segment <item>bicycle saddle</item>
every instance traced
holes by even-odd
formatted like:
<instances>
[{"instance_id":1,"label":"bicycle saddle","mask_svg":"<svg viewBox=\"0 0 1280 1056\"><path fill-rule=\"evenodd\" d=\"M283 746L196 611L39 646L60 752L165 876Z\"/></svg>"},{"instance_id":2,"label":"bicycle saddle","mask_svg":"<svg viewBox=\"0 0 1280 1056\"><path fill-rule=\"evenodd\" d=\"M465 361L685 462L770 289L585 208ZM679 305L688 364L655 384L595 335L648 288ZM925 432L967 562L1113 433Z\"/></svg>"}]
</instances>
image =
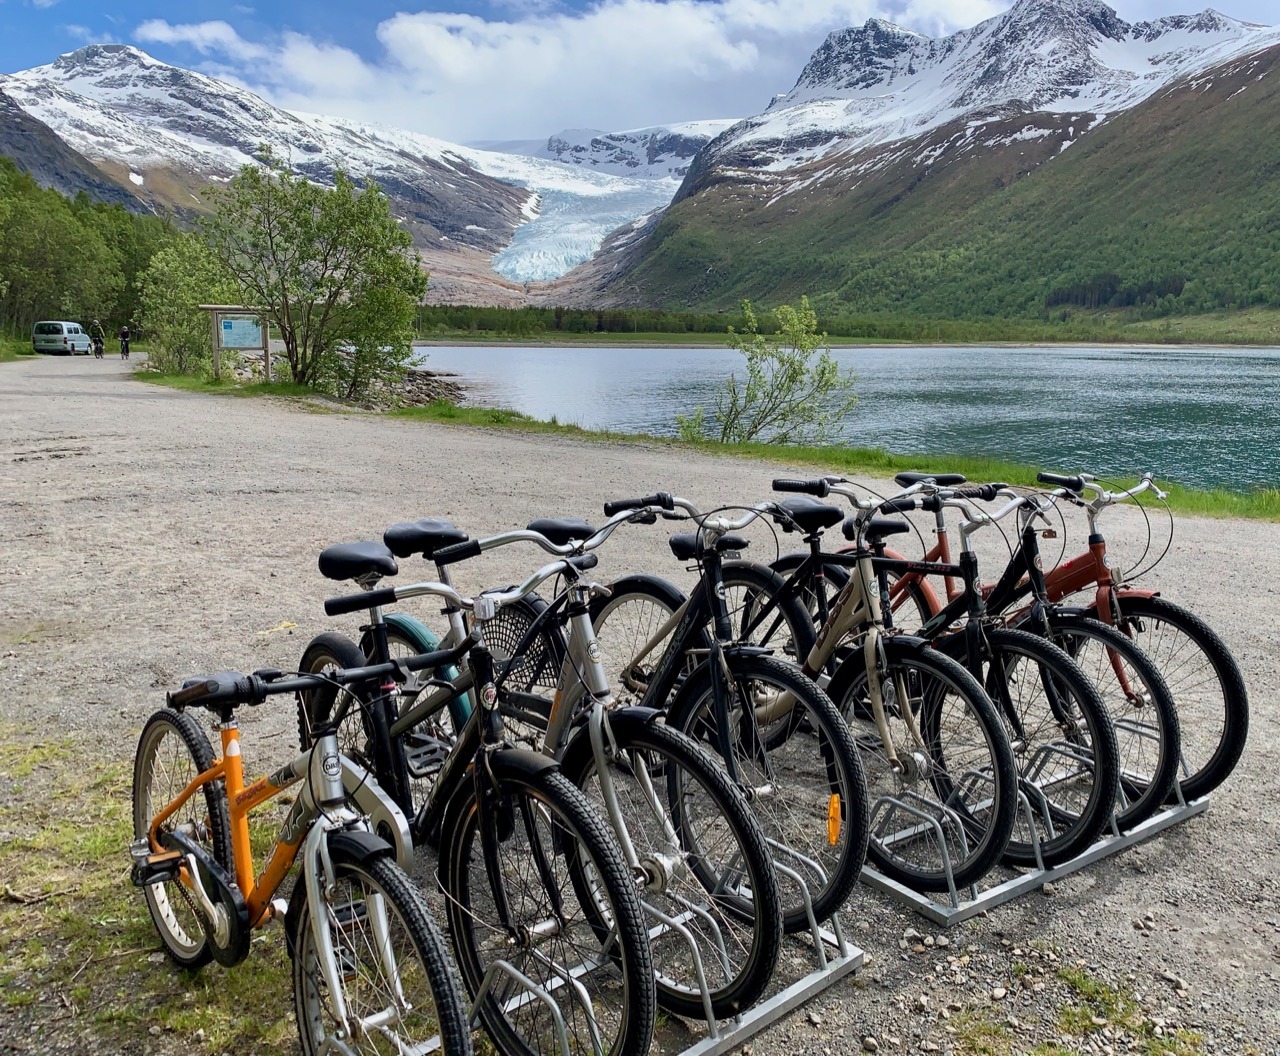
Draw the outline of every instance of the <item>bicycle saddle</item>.
<instances>
[{"instance_id":1,"label":"bicycle saddle","mask_svg":"<svg viewBox=\"0 0 1280 1056\"><path fill-rule=\"evenodd\" d=\"M932 480L938 485L944 487L967 483L967 479L963 474L955 473L934 473L911 471L898 473L894 478L896 483L903 487L907 487L918 482Z\"/></svg>"},{"instance_id":2,"label":"bicycle saddle","mask_svg":"<svg viewBox=\"0 0 1280 1056\"><path fill-rule=\"evenodd\" d=\"M541 534L554 544L565 545L571 542L584 540L595 534L596 529L586 522L577 518L566 518L552 519L548 518L533 520L526 526L527 530Z\"/></svg>"},{"instance_id":3,"label":"bicycle saddle","mask_svg":"<svg viewBox=\"0 0 1280 1056\"><path fill-rule=\"evenodd\" d=\"M375 579L398 574L398 565L390 550L381 543L374 541L363 541L352 543L336 544L325 549L319 556L318 563L319 571L327 578L335 580L361 580L371 577Z\"/></svg>"},{"instance_id":4,"label":"bicycle saddle","mask_svg":"<svg viewBox=\"0 0 1280 1056\"><path fill-rule=\"evenodd\" d=\"M449 521L440 519L423 519L416 522L404 522L395 524L384 530L383 543L395 556L403 558L419 554L428 559L437 551L447 546L467 541L470 536Z\"/></svg>"},{"instance_id":5,"label":"bicycle saddle","mask_svg":"<svg viewBox=\"0 0 1280 1056\"><path fill-rule=\"evenodd\" d=\"M795 523L804 533L809 534L835 525L843 519L845 513L838 507L823 503L809 496L797 496L778 500L777 505L788 514Z\"/></svg>"},{"instance_id":6,"label":"bicycle saddle","mask_svg":"<svg viewBox=\"0 0 1280 1056\"><path fill-rule=\"evenodd\" d=\"M669 538L669 545L675 557L681 560L691 560L700 556L706 538L701 532L675 533ZM717 540L714 547L717 552L739 551L748 547L750 541L743 537L734 535L724 535Z\"/></svg>"},{"instance_id":7,"label":"bicycle saddle","mask_svg":"<svg viewBox=\"0 0 1280 1056\"><path fill-rule=\"evenodd\" d=\"M869 543L880 541L890 535L908 532L912 529L907 522L899 519L879 516L873 516L868 523L864 535L865 540ZM857 522L856 517L849 517L843 524L843 533L846 539L853 541L857 539Z\"/></svg>"}]
</instances>

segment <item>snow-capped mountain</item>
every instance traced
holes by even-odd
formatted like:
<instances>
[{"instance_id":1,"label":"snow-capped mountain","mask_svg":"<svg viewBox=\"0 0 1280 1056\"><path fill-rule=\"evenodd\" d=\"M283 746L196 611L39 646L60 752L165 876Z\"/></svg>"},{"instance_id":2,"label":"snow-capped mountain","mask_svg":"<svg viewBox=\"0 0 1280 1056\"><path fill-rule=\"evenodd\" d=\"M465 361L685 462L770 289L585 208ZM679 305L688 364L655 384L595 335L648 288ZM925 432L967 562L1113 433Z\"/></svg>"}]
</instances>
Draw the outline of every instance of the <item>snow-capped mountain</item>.
<instances>
[{"instance_id":1,"label":"snow-capped mountain","mask_svg":"<svg viewBox=\"0 0 1280 1056\"><path fill-rule=\"evenodd\" d=\"M737 119L721 119L681 123L615 132L605 132L594 129L568 129L542 140L497 141L477 144L489 150L551 160L585 169L618 175L660 179L683 178L693 157L721 132L737 123Z\"/></svg>"},{"instance_id":2,"label":"snow-capped mountain","mask_svg":"<svg viewBox=\"0 0 1280 1056\"><path fill-rule=\"evenodd\" d=\"M1280 29L1241 22L1212 10L1129 25L1101 0L1018 0L1009 11L945 38L929 38L879 19L832 33L815 52L790 91L775 98L762 114L747 119L716 142L709 153L733 168L788 170L838 152L845 155L921 135L968 115L983 121L1023 113L1089 114L1098 120L1130 108L1169 84L1234 56L1280 42ZM1086 122L1076 125L1076 135L1090 127Z\"/></svg>"},{"instance_id":3,"label":"snow-capped mountain","mask_svg":"<svg viewBox=\"0 0 1280 1056\"><path fill-rule=\"evenodd\" d=\"M25 112L52 128L65 142L126 186L167 206L199 211L205 185L226 181L265 144L296 171L322 183L339 167L358 180L375 179L391 198L393 207L423 250L494 255L497 272L514 281L552 278L589 257L613 228L669 203L679 179L627 177L532 157L468 148L402 129L279 109L241 87L159 61L134 47L95 44L63 56L48 65L0 77L0 88Z\"/></svg>"}]
</instances>

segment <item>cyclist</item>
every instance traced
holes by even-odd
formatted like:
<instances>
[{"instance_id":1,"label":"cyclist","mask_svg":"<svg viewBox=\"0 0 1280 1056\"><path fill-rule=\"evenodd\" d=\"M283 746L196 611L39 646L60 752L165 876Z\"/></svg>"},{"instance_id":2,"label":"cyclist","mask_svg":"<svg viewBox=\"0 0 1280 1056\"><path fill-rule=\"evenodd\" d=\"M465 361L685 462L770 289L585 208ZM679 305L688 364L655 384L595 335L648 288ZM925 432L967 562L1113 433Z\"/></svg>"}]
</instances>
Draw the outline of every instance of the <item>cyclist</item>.
<instances>
[{"instance_id":1,"label":"cyclist","mask_svg":"<svg viewBox=\"0 0 1280 1056\"><path fill-rule=\"evenodd\" d=\"M119 329L118 336L120 343L120 353L121 359L129 359L129 346L131 335L130 327L126 324Z\"/></svg>"},{"instance_id":2,"label":"cyclist","mask_svg":"<svg viewBox=\"0 0 1280 1056\"><path fill-rule=\"evenodd\" d=\"M90 328L91 341L95 358L102 359L104 354L105 336L103 329L99 320L94 319Z\"/></svg>"}]
</instances>

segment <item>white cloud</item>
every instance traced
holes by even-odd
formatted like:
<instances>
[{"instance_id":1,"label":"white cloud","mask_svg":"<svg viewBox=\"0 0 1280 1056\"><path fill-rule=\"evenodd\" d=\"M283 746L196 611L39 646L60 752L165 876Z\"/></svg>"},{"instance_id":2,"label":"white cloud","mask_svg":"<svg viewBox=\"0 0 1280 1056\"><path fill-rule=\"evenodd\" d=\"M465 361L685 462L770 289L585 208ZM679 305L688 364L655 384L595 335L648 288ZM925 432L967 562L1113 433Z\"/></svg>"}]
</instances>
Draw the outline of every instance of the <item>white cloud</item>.
<instances>
[{"instance_id":1,"label":"white cloud","mask_svg":"<svg viewBox=\"0 0 1280 1056\"><path fill-rule=\"evenodd\" d=\"M190 46L203 56L215 55L236 80L287 107L394 124L456 141L539 137L573 126L612 130L700 118L746 116L761 111L774 94L791 88L808 57L828 32L881 16L934 35L977 23L1008 5L994 0L603 0L581 11L565 10L551 0L505 0L510 17L496 20L449 12L398 13L376 27L382 52L369 60L348 48L288 32L267 43L246 42L226 21L173 25L158 19L144 22L134 34L140 42Z\"/></svg>"},{"instance_id":2,"label":"white cloud","mask_svg":"<svg viewBox=\"0 0 1280 1056\"><path fill-rule=\"evenodd\" d=\"M151 19L140 24L134 31L134 36L139 42L190 46L203 55L218 52L230 58L259 59L267 57L270 53L268 48L243 40L231 25L224 21L211 21L202 23L174 25L160 19Z\"/></svg>"},{"instance_id":3,"label":"white cloud","mask_svg":"<svg viewBox=\"0 0 1280 1056\"><path fill-rule=\"evenodd\" d=\"M60 0L30 0L33 6L39 9L46 9L55 5Z\"/></svg>"},{"instance_id":4,"label":"white cloud","mask_svg":"<svg viewBox=\"0 0 1280 1056\"><path fill-rule=\"evenodd\" d=\"M64 24L60 27L63 32L74 39L86 42L96 42L100 40L100 35L96 33L84 25L71 23L73 24Z\"/></svg>"}]
</instances>

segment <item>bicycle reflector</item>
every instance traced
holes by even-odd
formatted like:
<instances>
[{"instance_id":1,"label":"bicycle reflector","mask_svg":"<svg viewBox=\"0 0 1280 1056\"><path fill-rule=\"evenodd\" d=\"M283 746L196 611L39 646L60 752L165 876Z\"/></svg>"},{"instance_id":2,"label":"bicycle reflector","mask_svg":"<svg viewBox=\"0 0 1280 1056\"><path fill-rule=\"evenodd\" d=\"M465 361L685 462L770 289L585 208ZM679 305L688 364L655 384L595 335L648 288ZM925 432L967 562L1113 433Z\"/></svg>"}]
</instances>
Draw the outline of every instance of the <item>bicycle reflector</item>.
<instances>
[{"instance_id":1,"label":"bicycle reflector","mask_svg":"<svg viewBox=\"0 0 1280 1056\"><path fill-rule=\"evenodd\" d=\"M829 798L827 814L827 837L829 845L835 846L839 838L841 827L841 801L839 795L832 793Z\"/></svg>"}]
</instances>

